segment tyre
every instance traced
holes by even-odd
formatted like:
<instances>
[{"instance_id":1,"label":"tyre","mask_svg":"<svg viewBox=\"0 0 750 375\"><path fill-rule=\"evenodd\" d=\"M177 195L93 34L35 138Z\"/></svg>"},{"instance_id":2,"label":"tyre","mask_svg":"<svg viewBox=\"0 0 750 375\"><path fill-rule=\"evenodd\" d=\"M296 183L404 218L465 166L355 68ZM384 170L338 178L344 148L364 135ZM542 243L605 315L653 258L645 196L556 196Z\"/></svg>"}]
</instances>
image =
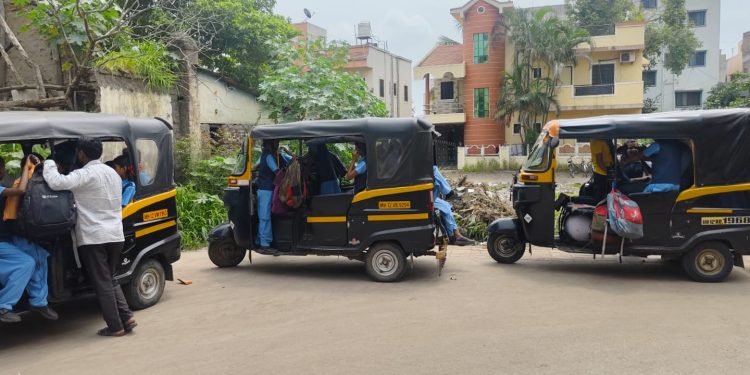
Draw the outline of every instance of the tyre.
<instances>
[{"instance_id":1,"label":"tyre","mask_svg":"<svg viewBox=\"0 0 750 375\"><path fill-rule=\"evenodd\" d=\"M510 235L504 234L492 233L487 243L488 253L497 263L510 264L517 262L524 255L525 249L525 243Z\"/></svg>"},{"instance_id":2,"label":"tyre","mask_svg":"<svg viewBox=\"0 0 750 375\"><path fill-rule=\"evenodd\" d=\"M692 279L699 282L721 282L730 274L733 268L733 255L725 244L718 242L704 242L683 256L682 261L683 268L687 275Z\"/></svg>"},{"instance_id":3,"label":"tyre","mask_svg":"<svg viewBox=\"0 0 750 375\"><path fill-rule=\"evenodd\" d=\"M123 286L123 292L130 307L135 310L145 309L154 305L159 301L163 293L165 285L165 275L164 268L158 260L152 258L141 263L136 269L131 280L127 285Z\"/></svg>"},{"instance_id":4,"label":"tyre","mask_svg":"<svg viewBox=\"0 0 750 375\"><path fill-rule=\"evenodd\" d=\"M227 238L229 239L222 239L218 241L209 243L208 254L211 261L217 266L221 268L237 266L245 257L246 250L236 245L233 239Z\"/></svg>"},{"instance_id":5,"label":"tyre","mask_svg":"<svg viewBox=\"0 0 750 375\"><path fill-rule=\"evenodd\" d=\"M370 247L366 257L365 264L368 275L374 280L380 282L394 282L402 279L406 271L406 257L400 246L390 242L382 242Z\"/></svg>"}]
</instances>

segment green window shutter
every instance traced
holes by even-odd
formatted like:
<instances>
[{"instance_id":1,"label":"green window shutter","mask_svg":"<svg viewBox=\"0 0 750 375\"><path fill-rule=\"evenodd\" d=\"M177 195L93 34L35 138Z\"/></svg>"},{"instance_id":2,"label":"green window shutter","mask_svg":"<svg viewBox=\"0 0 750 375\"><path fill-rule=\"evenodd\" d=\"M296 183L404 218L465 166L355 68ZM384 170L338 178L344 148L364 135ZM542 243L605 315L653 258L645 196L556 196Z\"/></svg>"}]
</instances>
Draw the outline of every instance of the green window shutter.
<instances>
[{"instance_id":1,"label":"green window shutter","mask_svg":"<svg viewBox=\"0 0 750 375\"><path fill-rule=\"evenodd\" d=\"M473 49L474 63L479 64L487 62L488 58L488 47L489 37L488 33L477 33L473 35Z\"/></svg>"},{"instance_id":2,"label":"green window shutter","mask_svg":"<svg viewBox=\"0 0 750 375\"><path fill-rule=\"evenodd\" d=\"M474 88L474 118L485 118L489 116L489 99L488 88Z\"/></svg>"}]
</instances>

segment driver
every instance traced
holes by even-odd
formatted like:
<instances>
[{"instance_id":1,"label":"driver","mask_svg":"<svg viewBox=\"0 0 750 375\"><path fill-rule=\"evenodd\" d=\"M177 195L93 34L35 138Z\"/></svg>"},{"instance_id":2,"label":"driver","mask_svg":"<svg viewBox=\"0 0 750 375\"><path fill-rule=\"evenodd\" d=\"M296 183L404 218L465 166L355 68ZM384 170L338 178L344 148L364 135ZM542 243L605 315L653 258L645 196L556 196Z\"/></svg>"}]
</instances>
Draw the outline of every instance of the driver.
<instances>
[{"instance_id":1,"label":"driver","mask_svg":"<svg viewBox=\"0 0 750 375\"><path fill-rule=\"evenodd\" d=\"M608 170L612 169L614 164L610 141L599 139L591 139L590 144L591 153L593 164L593 198L597 203L605 198L609 190L608 177Z\"/></svg>"}]
</instances>

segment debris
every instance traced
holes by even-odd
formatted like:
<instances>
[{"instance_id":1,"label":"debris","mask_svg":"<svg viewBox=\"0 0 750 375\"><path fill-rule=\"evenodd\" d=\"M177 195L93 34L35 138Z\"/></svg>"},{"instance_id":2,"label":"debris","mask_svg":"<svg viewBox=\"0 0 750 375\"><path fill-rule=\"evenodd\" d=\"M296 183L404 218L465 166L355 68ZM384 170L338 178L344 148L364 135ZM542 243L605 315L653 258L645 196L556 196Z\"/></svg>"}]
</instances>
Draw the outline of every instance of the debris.
<instances>
[{"instance_id":1,"label":"debris","mask_svg":"<svg viewBox=\"0 0 750 375\"><path fill-rule=\"evenodd\" d=\"M452 200L453 211L458 223L468 236L481 241L486 240L487 235L486 231L487 225L499 218L508 217L515 217L515 212L510 201L509 185L492 185L469 182L465 175L458 179L448 179L453 189L460 192L465 191L459 199Z\"/></svg>"},{"instance_id":2,"label":"debris","mask_svg":"<svg viewBox=\"0 0 750 375\"><path fill-rule=\"evenodd\" d=\"M191 285L193 282L191 280L178 278L177 280L179 284L186 285Z\"/></svg>"}]
</instances>

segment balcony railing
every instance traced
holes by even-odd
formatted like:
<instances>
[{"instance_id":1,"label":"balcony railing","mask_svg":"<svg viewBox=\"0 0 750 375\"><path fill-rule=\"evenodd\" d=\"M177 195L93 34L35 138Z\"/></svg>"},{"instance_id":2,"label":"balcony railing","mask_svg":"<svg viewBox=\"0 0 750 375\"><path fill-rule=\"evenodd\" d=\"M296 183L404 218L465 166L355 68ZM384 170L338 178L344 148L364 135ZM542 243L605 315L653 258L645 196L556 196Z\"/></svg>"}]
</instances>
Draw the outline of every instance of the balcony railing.
<instances>
[{"instance_id":1,"label":"balcony railing","mask_svg":"<svg viewBox=\"0 0 750 375\"><path fill-rule=\"evenodd\" d=\"M596 85L574 86L574 96L583 96L606 95L610 95L614 94L615 86L614 84L607 84L603 85Z\"/></svg>"},{"instance_id":2,"label":"balcony railing","mask_svg":"<svg viewBox=\"0 0 750 375\"><path fill-rule=\"evenodd\" d=\"M430 114L445 114L460 113L464 113L463 101L456 102L452 100L450 101L446 101L438 100L438 101L430 103Z\"/></svg>"}]
</instances>

